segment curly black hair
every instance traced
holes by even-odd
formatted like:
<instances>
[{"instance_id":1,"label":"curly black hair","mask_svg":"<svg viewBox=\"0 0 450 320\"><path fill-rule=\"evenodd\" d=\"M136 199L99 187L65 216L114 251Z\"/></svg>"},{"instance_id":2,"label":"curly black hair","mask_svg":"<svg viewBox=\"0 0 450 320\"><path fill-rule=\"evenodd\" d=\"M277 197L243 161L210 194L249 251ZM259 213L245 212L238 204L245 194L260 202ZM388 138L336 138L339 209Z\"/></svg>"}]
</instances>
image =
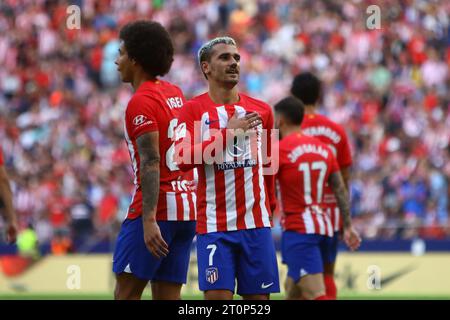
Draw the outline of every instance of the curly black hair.
<instances>
[{"instance_id":1,"label":"curly black hair","mask_svg":"<svg viewBox=\"0 0 450 320\"><path fill-rule=\"evenodd\" d=\"M319 79L313 74L309 72L304 72L297 75L294 79L291 88L291 94L302 101L306 105L313 105L317 103L319 99L321 92L321 83Z\"/></svg>"},{"instance_id":2,"label":"curly black hair","mask_svg":"<svg viewBox=\"0 0 450 320\"><path fill-rule=\"evenodd\" d=\"M160 23L152 21L141 20L126 24L120 31L120 39L123 40L125 48L130 59L133 59L142 67L145 72L154 77L163 76L169 72L173 61L174 49L172 41L168 32Z\"/></svg>"}]
</instances>

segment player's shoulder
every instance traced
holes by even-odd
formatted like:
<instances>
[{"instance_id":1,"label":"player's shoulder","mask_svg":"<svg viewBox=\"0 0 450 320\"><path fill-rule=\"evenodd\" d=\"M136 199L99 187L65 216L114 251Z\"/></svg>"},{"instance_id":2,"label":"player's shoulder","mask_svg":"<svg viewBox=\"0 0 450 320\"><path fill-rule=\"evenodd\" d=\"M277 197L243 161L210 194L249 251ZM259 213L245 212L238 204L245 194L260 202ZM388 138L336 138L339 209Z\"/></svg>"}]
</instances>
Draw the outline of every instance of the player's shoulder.
<instances>
[{"instance_id":1,"label":"player's shoulder","mask_svg":"<svg viewBox=\"0 0 450 320\"><path fill-rule=\"evenodd\" d=\"M198 95L191 98L189 101L193 103L201 104L205 103L209 101L208 94L209 93L205 92L203 93Z\"/></svg>"},{"instance_id":2,"label":"player's shoulder","mask_svg":"<svg viewBox=\"0 0 450 320\"><path fill-rule=\"evenodd\" d=\"M344 132L345 134L345 130L344 127L340 124L332 120L328 117L324 115L319 114L317 115L319 120L320 121L339 132Z\"/></svg>"},{"instance_id":3,"label":"player's shoulder","mask_svg":"<svg viewBox=\"0 0 450 320\"><path fill-rule=\"evenodd\" d=\"M203 105L208 102L208 100L207 93L205 93L195 96L185 102L187 103L184 104L184 108L190 108Z\"/></svg>"},{"instance_id":4,"label":"player's shoulder","mask_svg":"<svg viewBox=\"0 0 450 320\"><path fill-rule=\"evenodd\" d=\"M207 96L206 98L207 93L205 93L193 97L185 102L182 107L181 112L185 115L189 115L189 117L195 117L199 114L198 113L207 102Z\"/></svg>"},{"instance_id":5,"label":"player's shoulder","mask_svg":"<svg viewBox=\"0 0 450 320\"><path fill-rule=\"evenodd\" d=\"M325 149L330 151L331 153L331 150L327 144L322 141L318 138L314 136L310 136L305 134L302 134L299 139L300 139L302 143L307 144L311 144L322 147Z\"/></svg>"},{"instance_id":6,"label":"player's shoulder","mask_svg":"<svg viewBox=\"0 0 450 320\"><path fill-rule=\"evenodd\" d=\"M159 99L158 99L157 95L152 94L147 91L136 91L132 96L127 104L126 113L133 112L131 113L141 110L160 106L160 105L164 102Z\"/></svg>"},{"instance_id":7,"label":"player's shoulder","mask_svg":"<svg viewBox=\"0 0 450 320\"><path fill-rule=\"evenodd\" d=\"M182 94L182 92L181 88L177 85L171 82L163 80L159 80L155 83L158 83L163 90L168 90L177 92Z\"/></svg>"},{"instance_id":8,"label":"player's shoulder","mask_svg":"<svg viewBox=\"0 0 450 320\"><path fill-rule=\"evenodd\" d=\"M263 101L250 96L246 94L240 93L239 94L244 101L247 103L253 104L252 105L264 110L272 111L272 107L270 105Z\"/></svg>"},{"instance_id":9,"label":"player's shoulder","mask_svg":"<svg viewBox=\"0 0 450 320\"><path fill-rule=\"evenodd\" d=\"M313 114L306 114L303 121L302 126L304 128L322 126L330 129L335 132L340 136L344 137L345 138L347 137L346 132L343 126L332 120L328 117L324 115L315 113Z\"/></svg>"},{"instance_id":10,"label":"player's shoulder","mask_svg":"<svg viewBox=\"0 0 450 320\"><path fill-rule=\"evenodd\" d=\"M141 105L147 103L151 103L154 99L149 95L142 91L138 91L133 94L128 103L128 108Z\"/></svg>"}]
</instances>

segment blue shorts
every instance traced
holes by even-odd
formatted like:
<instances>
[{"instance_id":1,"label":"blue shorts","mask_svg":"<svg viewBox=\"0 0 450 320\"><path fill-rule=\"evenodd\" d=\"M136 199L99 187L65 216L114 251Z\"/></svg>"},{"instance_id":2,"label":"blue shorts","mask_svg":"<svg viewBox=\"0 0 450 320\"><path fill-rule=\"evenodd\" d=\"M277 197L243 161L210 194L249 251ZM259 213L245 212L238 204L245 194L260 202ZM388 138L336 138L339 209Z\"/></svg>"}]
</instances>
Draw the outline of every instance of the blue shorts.
<instances>
[{"instance_id":1,"label":"blue shorts","mask_svg":"<svg viewBox=\"0 0 450 320\"><path fill-rule=\"evenodd\" d=\"M330 257L329 248L329 242L332 238L327 236L314 234L304 234L293 231L284 231L282 237L281 249L282 253L282 261L288 266L288 276L293 279L296 284L299 281L301 277L310 274L314 274L323 273L324 268L323 266L325 262L329 261Z\"/></svg>"},{"instance_id":2,"label":"blue shorts","mask_svg":"<svg viewBox=\"0 0 450 320\"><path fill-rule=\"evenodd\" d=\"M197 248L198 268L199 286L201 291L216 290L229 290L234 293L235 291L235 282L237 278L237 291L238 295L265 294L280 292L278 269L275 249L270 228L258 228L256 229L242 230L226 232L216 232L197 235Z\"/></svg>"},{"instance_id":3,"label":"blue shorts","mask_svg":"<svg viewBox=\"0 0 450 320\"><path fill-rule=\"evenodd\" d=\"M195 221L157 221L163 238L169 246L169 253L166 257L159 259L153 256L147 248L144 242L142 216L135 219L126 219L123 223L117 241L113 259L113 272L117 274L124 272L131 273L138 278L145 280L164 281L176 283L186 283L189 263L190 253L196 225Z\"/></svg>"},{"instance_id":4,"label":"blue shorts","mask_svg":"<svg viewBox=\"0 0 450 320\"><path fill-rule=\"evenodd\" d=\"M339 233L335 232L333 236L334 237L327 237L325 241L325 246L323 255L324 263L327 264L331 264L335 263L337 255L338 250L339 238Z\"/></svg>"}]
</instances>

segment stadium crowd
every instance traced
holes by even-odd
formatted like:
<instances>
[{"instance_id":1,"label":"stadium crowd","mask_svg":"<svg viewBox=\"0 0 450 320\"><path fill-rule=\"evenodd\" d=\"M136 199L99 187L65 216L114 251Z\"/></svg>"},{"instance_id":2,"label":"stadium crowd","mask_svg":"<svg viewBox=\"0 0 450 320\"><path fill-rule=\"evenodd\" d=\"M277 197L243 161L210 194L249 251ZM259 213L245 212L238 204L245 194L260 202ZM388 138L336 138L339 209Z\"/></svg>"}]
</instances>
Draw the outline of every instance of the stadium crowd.
<instances>
[{"instance_id":1,"label":"stadium crowd","mask_svg":"<svg viewBox=\"0 0 450 320\"><path fill-rule=\"evenodd\" d=\"M325 82L320 111L345 126L351 142L354 160L351 185L352 211L356 227L365 238L450 238L449 204L450 152L450 75L450 3L446 1L398 0L376 1L381 10L381 29L371 30L366 27L368 1L236 0L109 0L99 1L5 0L0 3L0 140L14 193L14 204L22 227L33 224L41 243L49 242L52 238L68 234L74 242L84 241L86 247L100 239L115 237L117 227L125 216L133 188L130 160L123 136L123 112L132 93L131 86L121 84L114 63L119 47L117 31L127 22L137 19L154 19L166 26L172 35L176 50L175 60L167 79L180 86L188 98L205 91L206 84L196 61L196 53L202 43L216 35L230 35L238 41L242 58L241 89L273 105L288 94L293 75L310 69ZM77 3L81 8L81 28L71 30L66 27L67 7Z\"/></svg>"}]
</instances>

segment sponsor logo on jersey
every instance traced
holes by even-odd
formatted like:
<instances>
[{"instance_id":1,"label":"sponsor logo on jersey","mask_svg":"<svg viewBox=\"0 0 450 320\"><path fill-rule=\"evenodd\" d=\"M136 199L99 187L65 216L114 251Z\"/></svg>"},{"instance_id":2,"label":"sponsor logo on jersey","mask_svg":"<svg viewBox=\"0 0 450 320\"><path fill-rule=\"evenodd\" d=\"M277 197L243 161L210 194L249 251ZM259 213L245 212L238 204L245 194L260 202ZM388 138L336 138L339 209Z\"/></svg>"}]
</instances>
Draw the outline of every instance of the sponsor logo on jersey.
<instances>
[{"instance_id":1,"label":"sponsor logo on jersey","mask_svg":"<svg viewBox=\"0 0 450 320\"><path fill-rule=\"evenodd\" d=\"M257 165L257 160L255 159L247 159L245 160L233 162L227 162L219 164L216 164L217 171L218 170L228 170L242 168L248 167L252 167Z\"/></svg>"},{"instance_id":2,"label":"sponsor logo on jersey","mask_svg":"<svg viewBox=\"0 0 450 320\"><path fill-rule=\"evenodd\" d=\"M147 117L143 115L138 115L133 119L133 123L135 126L139 126L145 124L150 124L153 122L151 121L147 121Z\"/></svg>"},{"instance_id":3,"label":"sponsor logo on jersey","mask_svg":"<svg viewBox=\"0 0 450 320\"><path fill-rule=\"evenodd\" d=\"M213 123L220 121L218 120L212 120L206 119L205 121L205 125L209 125Z\"/></svg>"}]
</instances>

